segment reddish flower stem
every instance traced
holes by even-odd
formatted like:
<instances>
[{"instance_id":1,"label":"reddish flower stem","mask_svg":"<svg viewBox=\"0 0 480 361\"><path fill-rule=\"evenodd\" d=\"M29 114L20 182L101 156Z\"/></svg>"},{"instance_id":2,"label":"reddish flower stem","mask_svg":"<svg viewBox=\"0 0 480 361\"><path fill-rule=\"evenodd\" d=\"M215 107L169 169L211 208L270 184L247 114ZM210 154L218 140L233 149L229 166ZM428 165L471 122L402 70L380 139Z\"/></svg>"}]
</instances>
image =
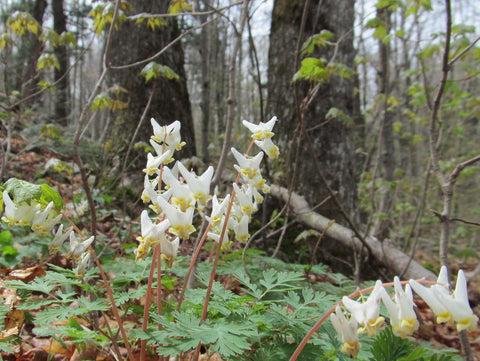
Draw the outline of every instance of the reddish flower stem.
<instances>
[{"instance_id":1,"label":"reddish flower stem","mask_svg":"<svg viewBox=\"0 0 480 361\"><path fill-rule=\"evenodd\" d=\"M189 279L193 270L193 267L196 262L197 259L200 251L206 239L207 235L213 225L209 224L206 229L197 247L190 263L189 268L187 272L179 299L177 307L177 311L179 311L183 302L184 296L188 282Z\"/></svg>"},{"instance_id":2,"label":"reddish flower stem","mask_svg":"<svg viewBox=\"0 0 480 361\"><path fill-rule=\"evenodd\" d=\"M118 311L118 309L114 300L113 293L105 273L97 256L92 246L89 246L89 251L90 251L99 270L103 281L106 288L107 294L111 303L112 311L116 320L126 348L127 349L128 359L131 361L135 361L129 341L125 330L123 326L123 322Z\"/></svg>"},{"instance_id":3,"label":"reddish flower stem","mask_svg":"<svg viewBox=\"0 0 480 361\"><path fill-rule=\"evenodd\" d=\"M236 194L235 190L232 190L231 196L225 216L225 219L218 244L209 282L206 293L205 300L203 308L201 321L205 321L207 317L208 309L209 302L214 279L215 279L216 271L222 247L223 241L226 231L231 211ZM194 359L198 361L200 349L200 343L196 349ZM252 140L249 145L245 154L248 155L254 143L254 140ZM238 173L234 184L238 184L240 179L240 173Z\"/></svg>"},{"instance_id":4,"label":"reddish flower stem","mask_svg":"<svg viewBox=\"0 0 480 361\"><path fill-rule=\"evenodd\" d=\"M146 332L148 325L148 320L150 301L151 303L152 287L153 282L155 267L155 262L158 256L160 250L160 246L156 245L153 253L150 270L148 280L146 296L145 301L143 319L142 326L142 330ZM140 361L145 361L146 351L146 340L141 340L140 347Z\"/></svg>"},{"instance_id":5,"label":"reddish flower stem","mask_svg":"<svg viewBox=\"0 0 480 361\"><path fill-rule=\"evenodd\" d=\"M297 348L288 361L295 361L309 340L318 329L327 319L335 310L337 306L341 306L344 302L340 301L335 304L319 319L305 336L297 347ZM346 297L352 299L364 293L372 292L375 287L376 286L372 286L362 290L357 290L351 294ZM420 283L433 285L434 284L440 284L432 281L422 280L416 280ZM395 286L393 282L382 284L383 288ZM410 281L402 281L401 284L404 285Z\"/></svg>"},{"instance_id":6,"label":"reddish flower stem","mask_svg":"<svg viewBox=\"0 0 480 361\"><path fill-rule=\"evenodd\" d=\"M162 253L161 252L161 248L160 244L156 246L159 248L157 255L157 293L156 297L157 309L157 313L159 316L162 315L162 284L161 263L161 257ZM161 324L159 324L159 329L161 329Z\"/></svg>"}]
</instances>

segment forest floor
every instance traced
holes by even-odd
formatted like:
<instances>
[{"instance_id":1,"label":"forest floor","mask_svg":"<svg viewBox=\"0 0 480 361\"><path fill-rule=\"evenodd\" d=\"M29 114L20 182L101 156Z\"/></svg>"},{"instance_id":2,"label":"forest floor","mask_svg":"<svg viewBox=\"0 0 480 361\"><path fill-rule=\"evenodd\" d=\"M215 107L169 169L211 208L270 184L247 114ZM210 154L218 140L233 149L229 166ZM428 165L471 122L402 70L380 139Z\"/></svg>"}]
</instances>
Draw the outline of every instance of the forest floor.
<instances>
[{"instance_id":1,"label":"forest floor","mask_svg":"<svg viewBox=\"0 0 480 361\"><path fill-rule=\"evenodd\" d=\"M86 353L81 356L72 343L67 341L63 344L52 338L38 337L32 331L32 327L26 322L22 325L15 319L16 315L12 315L11 319L5 319L5 333L0 338L17 334L21 337L21 343L15 346L13 353L0 352L0 359L8 360L35 361L51 360L58 361L74 361L84 359L89 352L89 359L96 360L114 360L114 358L99 354L95 348L87 346ZM438 325L435 321L435 316L422 300L416 298L417 311L421 326L414 336L419 340L431 342L434 348L442 349L447 348L454 348L460 351L460 345L455 327L447 325ZM13 152L12 157L7 166L7 174L30 181L34 181L33 176L43 172L43 165L55 155L48 150L24 151L24 141L16 138L13 143ZM45 273L45 266L39 266L39 260L29 259L15 269L5 268L0 270L0 301L6 304L13 299L14 290L2 287L4 279L19 279L29 283L36 277ZM57 187L62 195L71 195L75 193L75 189L81 188L81 182L78 176L67 182L45 176L50 185ZM479 316L480 306L480 277L478 275L469 282L470 302L475 313ZM119 222L117 218L108 216L99 220L98 229L106 237L114 238L115 222ZM468 274L475 268L478 261L467 261L458 260L452 260L452 273L461 268ZM480 329L468 334L475 355L480 355ZM426 250L419 250L416 255L416 259L420 262L432 263L431 254ZM61 266L69 266L69 261L63 256L56 256L55 260L49 258L49 261ZM181 254L192 254L193 242L183 242ZM238 287L238 284L228 283L226 287ZM134 239L139 235L131 232L130 239ZM114 324L113 317L109 317L108 322ZM323 278L318 278L317 282L324 282ZM158 359L146 357L148 361ZM69 203L72 199L65 199ZM82 323L84 327L91 327ZM480 356L475 356L480 361ZM18 316L23 319L24 315Z\"/></svg>"}]
</instances>

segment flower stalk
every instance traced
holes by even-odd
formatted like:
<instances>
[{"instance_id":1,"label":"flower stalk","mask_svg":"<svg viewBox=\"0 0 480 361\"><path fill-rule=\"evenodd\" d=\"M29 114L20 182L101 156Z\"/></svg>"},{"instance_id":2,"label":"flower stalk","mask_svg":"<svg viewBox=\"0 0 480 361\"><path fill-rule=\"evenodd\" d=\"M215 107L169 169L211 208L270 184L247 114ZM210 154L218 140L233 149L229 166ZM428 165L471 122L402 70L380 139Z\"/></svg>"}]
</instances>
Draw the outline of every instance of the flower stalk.
<instances>
[{"instance_id":1,"label":"flower stalk","mask_svg":"<svg viewBox=\"0 0 480 361\"><path fill-rule=\"evenodd\" d=\"M351 294L345 297L340 301L336 303L328 310L322 316L312 327L302 340L288 361L295 361L298 357L310 339L324 322L343 306L350 301L344 302L348 299L351 300L366 293L378 290L378 292L383 293L380 298L385 302L384 296L386 293L385 288L390 287L395 287L395 299L400 310L394 314L390 314L391 318L399 317L397 316L402 314L402 308L406 306L400 303L405 302L403 292L407 293L413 280L407 281L400 281L397 277L394 282L382 284L378 280L376 285L361 290L357 290ZM360 345L355 345L351 344L350 340L346 340L343 350L352 352L351 356L356 356L356 352L358 352ZM415 280L416 284L430 285L433 287L447 287L443 282L435 282L424 280ZM401 337L405 337L408 333L394 330L394 333ZM400 319L399 321L401 325L412 324L407 320ZM474 314L474 318L475 326L478 319ZM405 285L405 291L399 289L402 286ZM470 309L470 306L464 304L463 307ZM460 283L465 281L460 277ZM392 309L388 309L389 313L392 313ZM331 320L335 325L336 320ZM440 276L438 280L443 280ZM379 289L379 284L380 283L381 289ZM463 285L459 287L463 289ZM337 332L339 331L336 326Z\"/></svg>"}]
</instances>

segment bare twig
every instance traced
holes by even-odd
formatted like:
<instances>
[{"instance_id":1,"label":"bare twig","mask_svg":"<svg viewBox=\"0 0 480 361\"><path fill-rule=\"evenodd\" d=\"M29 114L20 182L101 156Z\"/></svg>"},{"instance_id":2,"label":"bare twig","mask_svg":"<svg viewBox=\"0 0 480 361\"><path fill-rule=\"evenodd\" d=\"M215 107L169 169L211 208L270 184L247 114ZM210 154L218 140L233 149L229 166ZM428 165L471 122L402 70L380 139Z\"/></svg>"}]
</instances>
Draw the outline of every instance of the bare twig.
<instances>
[{"instance_id":1,"label":"bare twig","mask_svg":"<svg viewBox=\"0 0 480 361\"><path fill-rule=\"evenodd\" d=\"M433 170L440 184L443 196L443 212L439 216L441 225L440 246L440 258L442 264L448 267L448 248L450 233L451 216L454 185L459 175L464 168L475 163L480 160L480 155L458 165L448 178L445 173L441 170L439 162L438 146L439 137L438 128L438 115L449 72L453 62L449 62L452 24L451 1L445 0L446 18L445 44L442 61L442 70L440 83L434 101L430 119L429 130L429 144L431 161ZM459 337L465 357L466 361L473 361L473 356L467 333L463 331L459 333Z\"/></svg>"},{"instance_id":2,"label":"bare twig","mask_svg":"<svg viewBox=\"0 0 480 361\"><path fill-rule=\"evenodd\" d=\"M229 70L229 89L227 101L227 109L225 133L223 145L220 157L215 175L211 183L213 187L219 184L225 164L230 148L231 135L234 117L234 113L236 92L236 74L237 56L241 46L242 40L242 36L248 14L248 6L249 0L244 0L242 7L242 10L240 18L240 30L236 34L234 46L231 55Z\"/></svg>"},{"instance_id":3,"label":"bare twig","mask_svg":"<svg viewBox=\"0 0 480 361\"><path fill-rule=\"evenodd\" d=\"M465 48L449 62L449 66L451 66L460 58L473 48L478 41L480 40L480 36L479 36Z\"/></svg>"},{"instance_id":4,"label":"bare twig","mask_svg":"<svg viewBox=\"0 0 480 361\"><path fill-rule=\"evenodd\" d=\"M122 65L113 65L109 64L108 67L114 70L126 69L138 66L145 64L154 60L165 52L171 47L182 39L190 33L195 31L212 22L218 18L218 17L214 17L199 25L191 28L187 30L178 36L168 44L155 54L148 58L143 59L139 61L133 63Z\"/></svg>"},{"instance_id":5,"label":"bare twig","mask_svg":"<svg viewBox=\"0 0 480 361\"><path fill-rule=\"evenodd\" d=\"M175 17L188 16L202 16L209 15L221 12L243 3L243 0L242 1L238 1L218 9L214 9L207 11L188 12L180 13L167 13L161 14L141 13L126 17L127 19L136 21L140 19L157 18Z\"/></svg>"}]
</instances>

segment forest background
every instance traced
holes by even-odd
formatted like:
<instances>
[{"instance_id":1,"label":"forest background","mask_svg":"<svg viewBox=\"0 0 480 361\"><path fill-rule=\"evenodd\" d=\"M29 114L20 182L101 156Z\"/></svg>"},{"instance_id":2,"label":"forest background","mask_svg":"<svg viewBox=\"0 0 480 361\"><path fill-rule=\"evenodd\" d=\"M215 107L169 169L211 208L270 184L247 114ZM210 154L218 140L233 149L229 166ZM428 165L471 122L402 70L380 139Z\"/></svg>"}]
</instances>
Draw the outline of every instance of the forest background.
<instances>
[{"instance_id":1,"label":"forest background","mask_svg":"<svg viewBox=\"0 0 480 361\"><path fill-rule=\"evenodd\" d=\"M217 169L213 183L224 189L233 160L228 154L231 145L248 145L249 139L241 124L242 118L256 123L279 117L274 133L280 149L279 160L266 160L265 172L272 189L251 227L257 230L275 218L266 232L252 242L255 247L289 262L308 264L325 263L359 280L397 274L429 278L442 264L465 268L473 281L480 271L478 249L479 206L474 192L479 190L479 125L480 99L477 93L480 56L478 22L480 9L474 1L441 2L424 0L336 1L261 1L217 2L159 1L100 2L51 0L1 2L1 66L0 113L2 141L1 182L13 177L56 184L74 209L89 208L82 221L92 234L107 234L101 225L106 214L137 219L143 207L139 199L144 182L141 174L151 132L149 120L153 116L161 125L181 120L183 138L187 143L180 154L186 165L201 171L211 164ZM2 247L3 266L16 266L24 255L7 242ZM304 204L322 218L301 217ZM405 273L412 264L419 266L412 274Z\"/></svg>"}]
</instances>

